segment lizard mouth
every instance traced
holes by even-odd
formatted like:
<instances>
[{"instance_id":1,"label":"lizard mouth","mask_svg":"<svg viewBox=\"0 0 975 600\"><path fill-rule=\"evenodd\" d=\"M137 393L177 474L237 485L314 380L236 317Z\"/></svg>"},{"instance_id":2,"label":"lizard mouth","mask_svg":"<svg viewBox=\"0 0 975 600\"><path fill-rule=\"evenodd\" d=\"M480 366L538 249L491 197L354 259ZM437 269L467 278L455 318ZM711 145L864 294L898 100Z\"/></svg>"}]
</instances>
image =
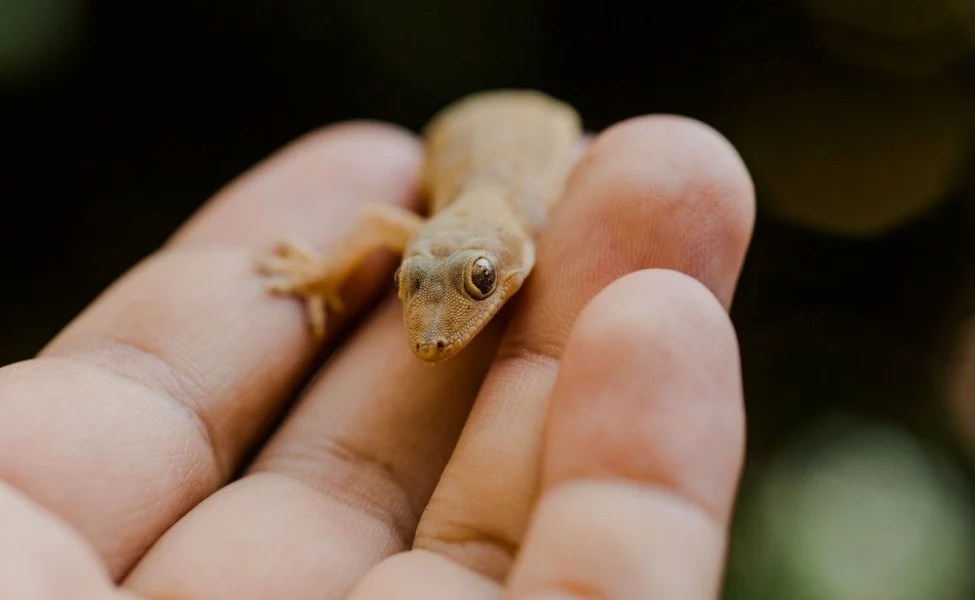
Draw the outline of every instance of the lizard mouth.
<instances>
[{"instance_id":1,"label":"lizard mouth","mask_svg":"<svg viewBox=\"0 0 975 600\"><path fill-rule=\"evenodd\" d=\"M450 343L443 339L437 339L435 340L414 342L412 346L414 354L423 361L432 363L441 361L451 356L456 352L455 348L455 344Z\"/></svg>"},{"instance_id":2,"label":"lizard mouth","mask_svg":"<svg viewBox=\"0 0 975 600\"><path fill-rule=\"evenodd\" d=\"M452 339L444 337L437 337L413 341L410 346L415 356L424 362L437 363L452 357L464 349L469 341L480 331L488 319L484 319L469 330L464 332Z\"/></svg>"}]
</instances>

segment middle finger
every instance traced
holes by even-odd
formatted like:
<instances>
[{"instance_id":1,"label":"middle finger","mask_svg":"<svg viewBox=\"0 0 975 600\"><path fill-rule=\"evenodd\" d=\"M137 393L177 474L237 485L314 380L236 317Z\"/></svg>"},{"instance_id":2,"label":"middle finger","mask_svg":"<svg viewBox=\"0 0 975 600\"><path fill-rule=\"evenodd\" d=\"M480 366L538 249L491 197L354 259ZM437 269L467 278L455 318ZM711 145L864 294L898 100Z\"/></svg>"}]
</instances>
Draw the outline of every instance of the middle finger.
<instances>
[{"instance_id":1,"label":"middle finger","mask_svg":"<svg viewBox=\"0 0 975 600\"><path fill-rule=\"evenodd\" d=\"M418 526L414 548L436 551L471 569L498 580L503 579L517 550L537 492L542 435L550 392L564 345L580 309L609 283L629 272L653 267L681 271L702 281L725 307L729 306L751 233L754 209L751 182L741 161L729 143L711 129L685 118L650 116L622 122L598 136L570 180L564 200L539 246L539 265L527 283L520 304L451 459Z\"/></svg>"}]
</instances>

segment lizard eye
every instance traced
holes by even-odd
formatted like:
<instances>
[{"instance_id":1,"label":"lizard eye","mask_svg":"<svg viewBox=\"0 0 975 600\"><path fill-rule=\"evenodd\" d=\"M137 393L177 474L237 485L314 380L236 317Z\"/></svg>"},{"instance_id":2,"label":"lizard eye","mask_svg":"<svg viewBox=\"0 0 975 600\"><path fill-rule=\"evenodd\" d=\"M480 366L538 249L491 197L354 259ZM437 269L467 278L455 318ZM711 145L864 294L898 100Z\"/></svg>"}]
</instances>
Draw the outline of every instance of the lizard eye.
<instances>
[{"instance_id":1,"label":"lizard eye","mask_svg":"<svg viewBox=\"0 0 975 600\"><path fill-rule=\"evenodd\" d=\"M493 293L496 287L497 279L496 271L494 263L491 259L481 256L470 263L466 271L465 278L465 289L470 296L478 301L486 298Z\"/></svg>"}]
</instances>

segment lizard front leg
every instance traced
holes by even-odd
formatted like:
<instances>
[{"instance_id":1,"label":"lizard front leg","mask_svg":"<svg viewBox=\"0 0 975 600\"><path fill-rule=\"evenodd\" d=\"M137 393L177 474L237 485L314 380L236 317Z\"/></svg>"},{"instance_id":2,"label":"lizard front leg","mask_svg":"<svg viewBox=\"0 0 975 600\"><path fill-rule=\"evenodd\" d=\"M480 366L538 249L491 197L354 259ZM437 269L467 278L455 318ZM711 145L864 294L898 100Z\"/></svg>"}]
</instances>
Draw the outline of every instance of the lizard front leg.
<instances>
[{"instance_id":1,"label":"lizard front leg","mask_svg":"<svg viewBox=\"0 0 975 600\"><path fill-rule=\"evenodd\" d=\"M319 253L303 241L293 239L281 241L273 252L259 257L257 263L261 272L272 277L265 286L273 293L296 296L304 300L312 332L319 338L325 334L326 310L342 311L344 307L339 294L340 288L371 252L379 248L386 248L400 255L424 219L417 214L395 205L371 204L365 206L356 224L334 250L328 253Z\"/></svg>"}]
</instances>

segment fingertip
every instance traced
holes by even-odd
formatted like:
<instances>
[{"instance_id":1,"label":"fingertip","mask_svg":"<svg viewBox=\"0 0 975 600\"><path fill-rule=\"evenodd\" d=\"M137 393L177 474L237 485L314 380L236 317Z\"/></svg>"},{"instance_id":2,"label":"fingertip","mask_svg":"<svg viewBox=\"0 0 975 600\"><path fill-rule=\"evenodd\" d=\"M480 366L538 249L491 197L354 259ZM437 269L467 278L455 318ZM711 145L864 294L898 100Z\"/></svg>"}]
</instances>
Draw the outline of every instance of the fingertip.
<instances>
[{"instance_id":1,"label":"fingertip","mask_svg":"<svg viewBox=\"0 0 975 600\"><path fill-rule=\"evenodd\" d=\"M553 394L543 474L545 488L570 479L624 479L669 487L723 521L729 514L743 459L744 419L737 340L729 316L711 292L692 277L673 271L653 269L631 273L605 288L583 310L569 339Z\"/></svg>"},{"instance_id":2,"label":"fingertip","mask_svg":"<svg viewBox=\"0 0 975 600\"><path fill-rule=\"evenodd\" d=\"M609 229L615 238L638 241L644 250L652 252L641 262L688 273L705 283L726 306L730 304L739 271L752 234L755 216L755 194L752 180L742 158L729 141L711 126L690 118L668 115L652 115L632 118L619 122L597 135L573 171L568 187L567 201L580 198L589 205L579 211L591 231Z\"/></svg>"},{"instance_id":3,"label":"fingertip","mask_svg":"<svg viewBox=\"0 0 975 600\"><path fill-rule=\"evenodd\" d=\"M712 292L695 278L677 271L666 269L645 269L627 274L611 283L592 299L580 313L569 341L569 346L581 345L598 357L608 351L617 351L630 355L649 348L663 340L671 340L675 343L691 343L700 340L686 336L707 333L707 339L699 350L716 353L722 361L732 356L737 367L737 337L728 313Z\"/></svg>"}]
</instances>

